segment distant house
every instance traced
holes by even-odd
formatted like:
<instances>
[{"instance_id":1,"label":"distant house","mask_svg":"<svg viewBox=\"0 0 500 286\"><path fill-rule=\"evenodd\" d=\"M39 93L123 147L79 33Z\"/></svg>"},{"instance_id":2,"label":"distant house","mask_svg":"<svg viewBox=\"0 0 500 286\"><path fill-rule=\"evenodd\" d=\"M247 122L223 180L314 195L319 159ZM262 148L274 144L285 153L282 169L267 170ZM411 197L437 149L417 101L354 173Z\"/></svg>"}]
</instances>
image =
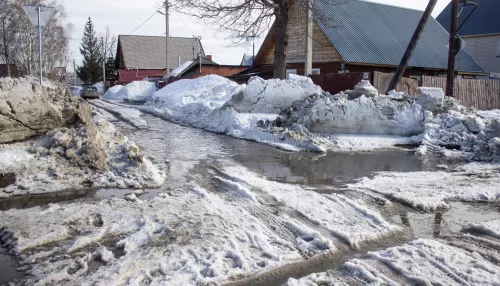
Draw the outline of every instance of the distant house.
<instances>
[{"instance_id":1,"label":"distant house","mask_svg":"<svg viewBox=\"0 0 500 286\"><path fill-rule=\"evenodd\" d=\"M500 0L480 0L477 8L473 12L474 6L465 6L459 17L458 26L463 25L458 32L466 44L464 49L472 56L485 71L493 73L492 76L500 78ZM449 31L451 15L451 2L436 19L447 31Z\"/></svg>"},{"instance_id":2,"label":"distant house","mask_svg":"<svg viewBox=\"0 0 500 286\"><path fill-rule=\"evenodd\" d=\"M117 74L117 83L124 84L137 80L153 80L163 78L165 74L166 62L166 41L165 37L157 36L148 36L120 35L118 39L116 60L118 65ZM198 47L200 47L202 57L205 57L203 47L197 38L169 37L169 51L168 58L170 72L187 60L191 60L198 55Z\"/></svg>"},{"instance_id":3,"label":"distant house","mask_svg":"<svg viewBox=\"0 0 500 286\"><path fill-rule=\"evenodd\" d=\"M212 61L212 55L208 55L201 58L201 67L199 58L192 61L181 71L177 73L177 77L190 78L195 78L206 75L214 74L225 77L231 76L240 72L248 68L249 67L237 65L222 65Z\"/></svg>"},{"instance_id":4,"label":"distant house","mask_svg":"<svg viewBox=\"0 0 500 286\"><path fill-rule=\"evenodd\" d=\"M332 5L324 1L315 1L318 9L325 11L329 18L333 19L333 25L314 20L312 40L313 75L333 74L354 72L366 74L366 79L370 78L374 71L387 72L394 72L398 66L423 12L384 4L354 0L350 0L346 4ZM428 23L410 61L404 76L418 79L423 75L442 75L446 72L448 59L448 50L446 46L449 40L449 35L433 17ZM288 29L288 44L286 51L287 74L292 73L304 75L305 20L300 16L297 6L292 6L290 10ZM271 77L274 59L275 34L276 30L273 24L260 49L248 73L252 75L258 74L263 77ZM461 51L457 58L456 70L458 74L468 75L473 77L486 75L480 65L465 51Z\"/></svg>"}]
</instances>

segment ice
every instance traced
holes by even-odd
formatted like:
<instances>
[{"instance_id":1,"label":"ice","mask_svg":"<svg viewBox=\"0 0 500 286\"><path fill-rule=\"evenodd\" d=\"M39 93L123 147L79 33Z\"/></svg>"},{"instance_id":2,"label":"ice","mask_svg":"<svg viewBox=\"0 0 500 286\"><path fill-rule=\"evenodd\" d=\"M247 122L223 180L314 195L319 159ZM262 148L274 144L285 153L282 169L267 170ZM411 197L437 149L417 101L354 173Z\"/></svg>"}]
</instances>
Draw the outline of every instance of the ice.
<instances>
[{"instance_id":1,"label":"ice","mask_svg":"<svg viewBox=\"0 0 500 286\"><path fill-rule=\"evenodd\" d=\"M500 239L500 219L495 219L497 220L491 220L484 222L479 223L475 223L467 227L466 229L486 234Z\"/></svg>"},{"instance_id":2,"label":"ice","mask_svg":"<svg viewBox=\"0 0 500 286\"><path fill-rule=\"evenodd\" d=\"M498 164L483 164L477 169L478 163L474 165L455 170L455 172L411 172L407 173L391 172L382 172L378 173L372 178L363 178L356 183L347 185L352 189L370 190L407 204L418 209L429 211L448 207L447 200L474 201L497 201L500 196L500 173L498 170Z\"/></svg>"},{"instance_id":3,"label":"ice","mask_svg":"<svg viewBox=\"0 0 500 286\"><path fill-rule=\"evenodd\" d=\"M185 62L170 72L172 77L176 77L177 76L189 66L194 62L192 61L187 61Z\"/></svg>"},{"instance_id":4,"label":"ice","mask_svg":"<svg viewBox=\"0 0 500 286\"><path fill-rule=\"evenodd\" d=\"M357 247L362 242L369 240L377 239L399 230L398 226L390 224L381 215L362 204L339 194L333 194L325 195L306 190L296 185L288 185L266 180L261 178L242 167L236 166L224 167L224 172L236 182L244 184L250 188L259 190L273 197L279 202L296 211L313 222L319 224L330 232L336 237L350 245Z\"/></svg>"},{"instance_id":5,"label":"ice","mask_svg":"<svg viewBox=\"0 0 500 286\"><path fill-rule=\"evenodd\" d=\"M334 151L339 151L343 152L348 151L368 151L380 149L394 149L396 145L410 145L415 143L410 137L397 136L383 135L367 135L345 134L333 135L332 138L333 146L330 148Z\"/></svg>"},{"instance_id":6,"label":"ice","mask_svg":"<svg viewBox=\"0 0 500 286\"><path fill-rule=\"evenodd\" d=\"M125 94L120 92L124 86L120 85L115 85L107 90L105 94L104 94L102 98L104 99L111 100L116 100L120 101L124 100L125 96Z\"/></svg>"},{"instance_id":7,"label":"ice","mask_svg":"<svg viewBox=\"0 0 500 286\"><path fill-rule=\"evenodd\" d=\"M366 284L361 282L363 281L358 281L355 279L334 271L327 271L329 272L314 273L304 277L297 279L293 278L289 278L287 282L282 286L318 286L322 285L329 286L337 286L360 285Z\"/></svg>"},{"instance_id":8,"label":"ice","mask_svg":"<svg viewBox=\"0 0 500 286\"><path fill-rule=\"evenodd\" d=\"M496 281L500 281L500 268L484 258L479 254L466 251L456 247L450 246L435 240L425 239L419 239L406 244L371 253L365 258L350 260L344 264L344 268L350 271L352 275L364 280L368 283L375 283L379 285L400 285L391 279L386 268L390 269L405 278L408 284L429 285L495 285Z\"/></svg>"},{"instance_id":9,"label":"ice","mask_svg":"<svg viewBox=\"0 0 500 286\"><path fill-rule=\"evenodd\" d=\"M29 160L34 158L33 155L29 154L27 151L18 149L10 150L9 149L5 150L0 149L0 172L4 172L13 171L22 168L29 163Z\"/></svg>"},{"instance_id":10,"label":"ice","mask_svg":"<svg viewBox=\"0 0 500 286\"><path fill-rule=\"evenodd\" d=\"M28 264L28 284L48 285L105 284L117 285L128 284L141 285L147 282L152 285L181 285L220 284L236 277L245 277L287 263L303 259L305 254L335 249L333 243L319 233L283 214L273 215L273 209L267 210L252 200L227 200L194 184L190 189L156 197L143 203L140 199L132 201L113 198L95 203L72 203L61 205L52 205L47 209L40 207L0 212L3 227L0 236L11 235L14 239L9 244L23 264ZM224 194L230 191L220 189Z\"/></svg>"},{"instance_id":11,"label":"ice","mask_svg":"<svg viewBox=\"0 0 500 286\"><path fill-rule=\"evenodd\" d=\"M298 100L301 100L311 95L318 94L322 94L321 88L313 83L309 77L295 76L295 75L288 80L281 80L275 79L267 80L257 77L250 78L247 86L242 93L238 94L233 100L233 104L236 110L240 112L259 113L267 113L278 114L282 110L291 107L292 103Z\"/></svg>"}]
</instances>

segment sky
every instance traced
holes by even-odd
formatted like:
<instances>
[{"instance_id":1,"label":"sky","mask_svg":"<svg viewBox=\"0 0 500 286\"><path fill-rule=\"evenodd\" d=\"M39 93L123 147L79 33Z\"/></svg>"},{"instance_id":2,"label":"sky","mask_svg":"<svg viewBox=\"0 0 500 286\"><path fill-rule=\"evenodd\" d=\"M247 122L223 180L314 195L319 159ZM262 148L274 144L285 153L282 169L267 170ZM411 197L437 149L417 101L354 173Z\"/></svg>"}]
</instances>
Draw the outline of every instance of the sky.
<instances>
[{"instance_id":1,"label":"sky","mask_svg":"<svg viewBox=\"0 0 500 286\"><path fill-rule=\"evenodd\" d=\"M81 63L82 57L79 52L79 48L84 27L89 17L91 17L98 35L105 32L107 25L113 35L127 35L131 33L137 35L165 36L165 16L154 12L162 5L160 0L81 0L60 0L65 7L69 22L73 25L71 45L71 59L75 60L77 64ZM215 29L207 26L198 20L175 12L170 12L170 36L183 37L201 36L201 40L205 53L213 56L213 60L220 64L240 64L243 54L252 54L252 45L231 47L231 39L227 39L227 35L218 33ZM428 0L368 0L375 2L421 10L425 10ZM432 15L436 17L446 6L450 0L439 0ZM256 54L265 35L255 41ZM136 30L148 17L152 18Z\"/></svg>"}]
</instances>

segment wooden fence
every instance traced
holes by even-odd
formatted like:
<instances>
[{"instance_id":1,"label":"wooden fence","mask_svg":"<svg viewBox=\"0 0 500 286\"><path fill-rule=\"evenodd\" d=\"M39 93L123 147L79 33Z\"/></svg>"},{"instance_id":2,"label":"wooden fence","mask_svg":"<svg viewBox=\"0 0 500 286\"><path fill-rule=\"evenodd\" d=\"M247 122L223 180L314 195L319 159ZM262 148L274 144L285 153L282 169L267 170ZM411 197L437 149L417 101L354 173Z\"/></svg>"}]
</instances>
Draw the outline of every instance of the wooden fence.
<instances>
[{"instance_id":1,"label":"wooden fence","mask_svg":"<svg viewBox=\"0 0 500 286\"><path fill-rule=\"evenodd\" d=\"M454 90L454 97L462 102L465 106L474 107L481 110L500 109L500 80L487 80L465 79L455 79ZM403 78L398 86L397 90L402 91L406 94L416 96L417 92L417 87L421 86L442 88L446 94L446 78L442 77L426 76L424 75L421 82L407 78ZM373 85L380 93L385 93L394 74L388 73L374 72Z\"/></svg>"},{"instance_id":2,"label":"wooden fence","mask_svg":"<svg viewBox=\"0 0 500 286\"><path fill-rule=\"evenodd\" d=\"M348 73L344 74L331 74L311 75L309 76L315 84L320 86L323 90L327 91L332 94L335 94L341 91L344 91L349 89L352 90L356 84L360 82L363 78L363 73Z\"/></svg>"},{"instance_id":3,"label":"wooden fence","mask_svg":"<svg viewBox=\"0 0 500 286\"><path fill-rule=\"evenodd\" d=\"M381 94L385 94L387 90L394 75L394 73L390 73L374 72L373 81L373 85ZM417 93L417 88L420 86L419 81L413 79L407 78L402 78L399 84L398 83L397 91L403 91L405 94L414 95Z\"/></svg>"},{"instance_id":4,"label":"wooden fence","mask_svg":"<svg viewBox=\"0 0 500 286\"><path fill-rule=\"evenodd\" d=\"M500 109L500 80L487 80L465 79L455 79L454 88L454 97L462 102L466 106L474 107L481 110ZM443 88L443 89L446 94L446 78L442 77L422 76L422 86Z\"/></svg>"}]
</instances>

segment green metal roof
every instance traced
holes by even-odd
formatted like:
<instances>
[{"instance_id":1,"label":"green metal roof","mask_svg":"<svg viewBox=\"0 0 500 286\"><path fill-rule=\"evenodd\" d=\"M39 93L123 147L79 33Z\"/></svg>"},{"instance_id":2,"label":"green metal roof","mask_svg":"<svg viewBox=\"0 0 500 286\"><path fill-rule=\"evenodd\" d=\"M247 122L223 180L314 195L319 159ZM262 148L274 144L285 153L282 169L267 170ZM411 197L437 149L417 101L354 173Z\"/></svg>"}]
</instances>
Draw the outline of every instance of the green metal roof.
<instances>
[{"instance_id":1,"label":"green metal roof","mask_svg":"<svg viewBox=\"0 0 500 286\"><path fill-rule=\"evenodd\" d=\"M326 23L317 19L317 23L337 50L345 62L381 65L398 66L409 42L424 11L409 9L365 1L351 0L344 4L332 5L325 1L316 1L315 5L331 20ZM431 16L423 33L409 62L409 66L426 68L447 69L448 51L447 44L449 40L449 33ZM464 50L457 54L456 71L483 72L483 70Z\"/></svg>"}]
</instances>

